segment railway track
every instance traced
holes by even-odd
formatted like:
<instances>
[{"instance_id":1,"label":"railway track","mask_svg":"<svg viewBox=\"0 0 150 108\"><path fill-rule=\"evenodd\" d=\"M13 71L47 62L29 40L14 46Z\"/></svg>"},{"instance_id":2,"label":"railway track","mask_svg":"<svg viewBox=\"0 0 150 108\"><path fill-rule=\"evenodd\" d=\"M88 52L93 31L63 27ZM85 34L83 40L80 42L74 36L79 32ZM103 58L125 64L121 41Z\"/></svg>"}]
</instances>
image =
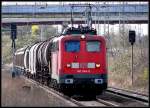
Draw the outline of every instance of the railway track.
<instances>
[{"instance_id":1,"label":"railway track","mask_svg":"<svg viewBox=\"0 0 150 108\"><path fill-rule=\"evenodd\" d=\"M98 98L97 99L104 103L105 103L111 106L139 106L143 107L143 106L145 107L149 105L149 101L148 97L149 99L148 95L143 94L134 92L133 91L123 90L125 89L120 89L112 87L108 87L108 88L104 93L103 95L98 96Z\"/></svg>"},{"instance_id":2,"label":"railway track","mask_svg":"<svg viewBox=\"0 0 150 108\"><path fill-rule=\"evenodd\" d=\"M106 107L109 106L113 107L124 106L144 106L144 107L148 106L148 100L147 102L140 100L139 100L136 98L134 98L130 96L125 95L121 95L121 92L120 94L118 93L114 93L116 92L112 90L112 92L108 87L108 90L101 95L97 96L96 99L88 100L83 98L82 100L80 96L78 97L79 96L70 97L59 92L55 90L54 89L44 85L31 79L27 79L26 77L22 76L24 79L32 83L37 85L41 88L48 93L52 94L62 100L68 103L68 105L79 107L92 106Z\"/></svg>"},{"instance_id":3,"label":"railway track","mask_svg":"<svg viewBox=\"0 0 150 108\"><path fill-rule=\"evenodd\" d=\"M128 96L124 96L117 94L106 91L107 92L102 93L104 94L102 95L97 96L97 99L101 102L108 105L109 106L117 106L121 107L119 106L132 107L140 107L138 106L143 107L147 107L148 106L148 102L146 102L140 101L134 98L132 98Z\"/></svg>"},{"instance_id":4,"label":"railway track","mask_svg":"<svg viewBox=\"0 0 150 108\"><path fill-rule=\"evenodd\" d=\"M139 101L141 101L147 103L149 102L148 95L140 93L134 92L135 91L126 90L118 88L113 87L109 87L107 90L107 92L115 93L116 94L127 97L138 100Z\"/></svg>"}]
</instances>

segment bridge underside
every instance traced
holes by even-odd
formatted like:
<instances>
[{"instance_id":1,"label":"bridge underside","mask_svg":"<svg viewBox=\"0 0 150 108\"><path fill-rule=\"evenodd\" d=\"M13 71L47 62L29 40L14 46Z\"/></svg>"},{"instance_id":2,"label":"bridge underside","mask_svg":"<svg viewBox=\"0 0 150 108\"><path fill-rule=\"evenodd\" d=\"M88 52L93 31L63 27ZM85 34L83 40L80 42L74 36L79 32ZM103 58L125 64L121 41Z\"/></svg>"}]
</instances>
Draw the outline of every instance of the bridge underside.
<instances>
[{"instance_id":1,"label":"bridge underside","mask_svg":"<svg viewBox=\"0 0 150 108\"><path fill-rule=\"evenodd\" d=\"M2 25L10 25L10 23L16 23L17 25L21 25L42 24L46 24L51 25L60 24L60 25L64 23L64 22L70 24L71 17L70 19L70 13L64 13L66 14L60 13L55 13L47 14L49 13L37 14L26 14L28 13L20 14L8 14L4 13L6 14L2 14ZM108 23L109 20L109 24L117 24L121 23L130 24L137 24L148 23L148 17L147 13L136 13L138 14L132 13L120 13L120 15L119 17L119 13L100 13L98 16L96 12L96 16L94 13L92 17L93 23L94 25L96 21L96 24L101 24ZM74 19L74 24L85 24L86 19L84 15L80 13L77 13L73 15Z\"/></svg>"},{"instance_id":2,"label":"bridge underside","mask_svg":"<svg viewBox=\"0 0 150 108\"><path fill-rule=\"evenodd\" d=\"M46 25L53 25L57 24L55 25L59 24L60 24L60 25L64 23L64 21L54 21L56 22L52 21L36 21L38 22L34 21L36 22L16 22L2 23L2 26L8 26L12 23L14 23L18 25L18 26L29 25L35 25L33 24L38 25L43 25L41 24ZM143 24L143 23L147 24L149 22L144 20L132 21L122 21L124 20L120 21L114 21L116 20L112 21L108 21L110 22L106 21L105 20L105 24L109 24L108 23L113 25L114 24L120 24L118 23L123 24L121 23L128 24ZM85 21L74 21L74 24L85 24ZM95 23L96 22L96 24L100 23L98 24L104 24L104 21L94 21L93 22L94 25ZM70 24L70 22L67 23Z\"/></svg>"},{"instance_id":3,"label":"bridge underside","mask_svg":"<svg viewBox=\"0 0 150 108\"><path fill-rule=\"evenodd\" d=\"M70 5L64 4L66 5L49 5L45 7L41 8L41 5L32 5L34 6L29 5L25 5L19 6L20 5L4 6L2 8L2 25L9 25L12 23L17 23L15 24L20 25L43 24L47 24L51 25L58 24L62 24L65 22L66 22L70 25L71 15ZM148 23L148 4L124 4L126 5L118 4L109 4L104 6L103 4L96 4L91 6L94 6L91 14L93 22L93 24L99 24L97 23L101 24L108 23L109 20L109 25L110 24L117 24L121 23L130 24L139 24ZM85 8L81 6L80 8L76 9L74 9L73 18L75 24L84 24L87 17L85 12Z\"/></svg>"}]
</instances>

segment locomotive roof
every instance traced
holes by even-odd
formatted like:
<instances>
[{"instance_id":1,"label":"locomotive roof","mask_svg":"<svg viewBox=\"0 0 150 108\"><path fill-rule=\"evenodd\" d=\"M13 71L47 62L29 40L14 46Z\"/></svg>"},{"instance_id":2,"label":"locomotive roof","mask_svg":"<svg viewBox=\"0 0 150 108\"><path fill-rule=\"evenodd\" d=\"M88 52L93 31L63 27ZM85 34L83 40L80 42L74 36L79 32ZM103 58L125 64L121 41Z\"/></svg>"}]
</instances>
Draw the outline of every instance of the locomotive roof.
<instances>
[{"instance_id":1,"label":"locomotive roof","mask_svg":"<svg viewBox=\"0 0 150 108\"><path fill-rule=\"evenodd\" d=\"M80 25L79 24L78 28L72 27L68 27L65 29L64 30L62 34L62 35L66 35L79 34L86 34L97 35L97 33L96 29L92 28L91 28L88 26L84 27Z\"/></svg>"}]
</instances>

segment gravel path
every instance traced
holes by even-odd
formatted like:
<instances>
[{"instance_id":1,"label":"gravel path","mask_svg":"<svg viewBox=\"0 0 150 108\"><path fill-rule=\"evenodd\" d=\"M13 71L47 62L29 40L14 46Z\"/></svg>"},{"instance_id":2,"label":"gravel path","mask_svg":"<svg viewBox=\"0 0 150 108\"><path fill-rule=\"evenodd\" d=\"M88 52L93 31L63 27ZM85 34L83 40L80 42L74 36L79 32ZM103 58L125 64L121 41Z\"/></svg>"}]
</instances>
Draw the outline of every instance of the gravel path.
<instances>
[{"instance_id":1,"label":"gravel path","mask_svg":"<svg viewBox=\"0 0 150 108\"><path fill-rule=\"evenodd\" d=\"M2 106L31 106L36 107L34 106L42 107L40 106L47 107L63 107L70 106L72 105L67 105L69 104L59 99L51 94L46 93L43 89L39 88L38 85L35 85L28 82L23 79L22 78L17 76L18 77L13 78L11 77L10 68L7 66L3 67L2 68L2 97L1 95L2 102Z\"/></svg>"}]
</instances>

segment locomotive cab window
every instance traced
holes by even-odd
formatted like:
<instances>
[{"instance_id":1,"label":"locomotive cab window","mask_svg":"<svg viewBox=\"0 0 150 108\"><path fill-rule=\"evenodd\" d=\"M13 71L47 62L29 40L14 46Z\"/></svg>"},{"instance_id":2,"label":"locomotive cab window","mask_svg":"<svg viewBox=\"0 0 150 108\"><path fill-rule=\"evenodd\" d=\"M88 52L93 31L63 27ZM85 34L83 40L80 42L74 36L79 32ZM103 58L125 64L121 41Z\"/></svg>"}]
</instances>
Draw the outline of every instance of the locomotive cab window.
<instances>
[{"instance_id":1,"label":"locomotive cab window","mask_svg":"<svg viewBox=\"0 0 150 108\"><path fill-rule=\"evenodd\" d=\"M66 41L65 44L65 50L68 52L79 52L80 48L80 42L78 41Z\"/></svg>"},{"instance_id":2,"label":"locomotive cab window","mask_svg":"<svg viewBox=\"0 0 150 108\"><path fill-rule=\"evenodd\" d=\"M88 52L99 52L100 50L100 42L98 41L87 41L86 44L86 48Z\"/></svg>"}]
</instances>

